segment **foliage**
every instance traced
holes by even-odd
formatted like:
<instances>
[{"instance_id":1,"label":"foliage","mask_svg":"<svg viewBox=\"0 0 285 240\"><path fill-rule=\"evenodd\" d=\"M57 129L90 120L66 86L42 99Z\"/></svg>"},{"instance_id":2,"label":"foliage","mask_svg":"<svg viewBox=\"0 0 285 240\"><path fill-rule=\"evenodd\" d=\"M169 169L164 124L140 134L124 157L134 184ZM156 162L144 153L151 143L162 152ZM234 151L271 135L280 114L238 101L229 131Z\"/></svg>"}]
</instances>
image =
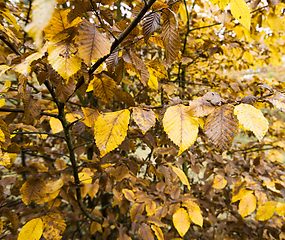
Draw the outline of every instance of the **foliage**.
<instances>
[{"instance_id":1,"label":"foliage","mask_svg":"<svg viewBox=\"0 0 285 240\"><path fill-rule=\"evenodd\" d=\"M284 50L284 16L285 3L277 0L266 3L259 1L229 0L165 0L134 1L90 0L36 0L32 1L0 1L0 112L0 203L0 227L2 239L160 239L284 239L285 194L284 141L284 114L285 110L284 79L260 77L257 73L250 77L233 77L236 72L251 69L256 72L268 65L281 66Z\"/></svg>"}]
</instances>

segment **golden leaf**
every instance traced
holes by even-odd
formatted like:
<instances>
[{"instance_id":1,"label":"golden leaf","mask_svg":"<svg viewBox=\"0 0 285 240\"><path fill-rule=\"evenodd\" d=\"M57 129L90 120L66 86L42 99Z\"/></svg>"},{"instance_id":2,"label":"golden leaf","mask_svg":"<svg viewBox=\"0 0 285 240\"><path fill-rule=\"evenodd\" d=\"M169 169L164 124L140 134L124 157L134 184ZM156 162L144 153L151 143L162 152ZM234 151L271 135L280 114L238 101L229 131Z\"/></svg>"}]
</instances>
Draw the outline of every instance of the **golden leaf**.
<instances>
[{"instance_id":1,"label":"golden leaf","mask_svg":"<svg viewBox=\"0 0 285 240\"><path fill-rule=\"evenodd\" d=\"M46 184L46 193L53 193L57 191L59 190L57 189L60 189L64 184L62 179L59 179L55 181L48 181Z\"/></svg>"},{"instance_id":2,"label":"golden leaf","mask_svg":"<svg viewBox=\"0 0 285 240\"><path fill-rule=\"evenodd\" d=\"M52 130L52 131L54 134L57 133L61 132L63 129L63 127L61 121L59 119L52 117L51 116L49 123L50 121L50 126Z\"/></svg>"},{"instance_id":3,"label":"golden leaf","mask_svg":"<svg viewBox=\"0 0 285 240\"><path fill-rule=\"evenodd\" d=\"M249 194L252 194L253 192L254 191L245 190L247 189L244 188L240 189L235 195L233 192L232 203L240 200L244 197Z\"/></svg>"},{"instance_id":4,"label":"golden leaf","mask_svg":"<svg viewBox=\"0 0 285 240\"><path fill-rule=\"evenodd\" d=\"M102 35L97 29L95 25L91 23L86 20L83 20L79 25L79 35L76 39L76 44L78 45L78 49L80 57L84 60L87 65L89 66L93 60L97 59L106 55L109 54L111 45L109 40Z\"/></svg>"},{"instance_id":5,"label":"golden leaf","mask_svg":"<svg viewBox=\"0 0 285 240\"><path fill-rule=\"evenodd\" d=\"M216 189L222 189L227 185L227 181L224 177L220 175L216 175L214 179L214 183L213 183L212 187Z\"/></svg>"},{"instance_id":6,"label":"golden leaf","mask_svg":"<svg viewBox=\"0 0 285 240\"><path fill-rule=\"evenodd\" d=\"M179 155L191 146L195 141L197 137L199 124L197 118L192 117L185 112L189 109L185 106L181 104L169 107L166 111L163 120L163 126L165 131L170 139L179 147L179 151L178 155Z\"/></svg>"},{"instance_id":7,"label":"golden leaf","mask_svg":"<svg viewBox=\"0 0 285 240\"><path fill-rule=\"evenodd\" d=\"M86 125L86 126L90 127L94 127L95 126L95 122L97 119L99 115L99 114L98 110L89 108L87 107L82 107L83 112L85 116L81 121L85 123Z\"/></svg>"},{"instance_id":8,"label":"golden leaf","mask_svg":"<svg viewBox=\"0 0 285 240\"><path fill-rule=\"evenodd\" d=\"M179 208L173 215L173 223L180 236L182 237L186 234L190 227L190 221L189 216L187 212L184 208Z\"/></svg>"},{"instance_id":9,"label":"golden leaf","mask_svg":"<svg viewBox=\"0 0 285 240\"><path fill-rule=\"evenodd\" d=\"M107 103L113 98L116 85L115 81L107 75L103 73L94 77L93 84L93 90L94 94L102 100L102 101Z\"/></svg>"},{"instance_id":10,"label":"golden leaf","mask_svg":"<svg viewBox=\"0 0 285 240\"><path fill-rule=\"evenodd\" d=\"M92 234L92 235L97 232L97 231L102 233L102 227L100 223L92 221L94 222L91 223L90 230L90 234Z\"/></svg>"},{"instance_id":11,"label":"golden leaf","mask_svg":"<svg viewBox=\"0 0 285 240\"><path fill-rule=\"evenodd\" d=\"M26 223L21 230L17 239L18 240L38 240L41 238L43 231L43 223L41 219L39 218L35 218Z\"/></svg>"},{"instance_id":12,"label":"golden leaf","mask_svg":"<svg viewBox=\"0 0 285 240\"><path fill-rule=\"evenodd\" d=\"M223 106L217 108L208 116L203 129L204 133L210 138L220 151L224 151L228 149L231 145L238 130L238 121L236 117L233 112L234 111L234 107L230 105L221 105Z\"/></svg>"},{"instance_id":13,"label":"golden leaf","mask_svg":"<svg viewBox=\"0 0 285 240\"><path fill-rule=\"evenodd\" d=\"M175 15L172 11L168 10L163 14L164 23L163 21L162 30L162 38L165 49L166 59L166 61L170 66L176 58L179 52L181 43L180 42L180 36L178 28L178 23Z\"/></svg>"},{"instance_id":14,"label":"golden leaf","mask_svg":"<svg viewBox=\"0 0 285 240\"><path fill-rule=\"evenodd\" d=\"M150 228L147 224L143 223L140 226L138 233L138 234L140 238L140 239L145 240L154 240L154 237L152 232Z\"/></svg>"},{"instance_id":15,"label":"golden leaf","mask_svg":"<svg viewBox=\"0 0 285 240\"><path fill-rule=\"evenodd\" d=\"M158 240L164 240L164 236L162 230L160 229L161 228L154 225L151 225L151 228L154 232Z\"/></svg>"},{"instance_id":16,"label":"golden leaf","mask_svg":"<svg viewBox=\"0 0 285 240\"><path fill-rule=\"evenodd\" d=\"M66 167L66 162L64 160L60 159L56 159L55 164L56 169L60 171L64 170Z\"/></svg>"},{"instance_id":17,"label":"golden leaf","mask_svg":"<svg viewBox=\"0 0 285 240\"><path fill-rule=\"evenodd\" d=\"M22 186L20 190L22 198L22 201L27 205L29 205L31 202L36 200L40 200L46 192L46 185L45 181L39 179L29 178Z\"/></svg>"},{"instance_id":18,"label":"golden leaf","mask_svg":"<svg viewBox=\"0 0 285 240\"><path fill-rule=\"evenodd\" d=\"M245 217L254 211L255 211L256 207L256 197L251 193L246 195L245 195L241 200L239 204L239 210L243 218Z\"/></svg>"},{"instance_id":19,"label":"golden leaf","mask_svg":"<svg viewBox=\"0 0 285 240\"><path fill-rule=\"evenodd\" d=\"M8 168L11 166L11 162L9 154L6 152L3 153L1 149L0 150L0 165L1 165Z\"/></svg>"},{"instance_id":20,"label":"golden leaf","mask_svg":"<svg viewBox=\"0 0 285 240\"><path fill-rule=\"evenodd\" d=\"M249 130L253 132L260 142L268 130L268 124L269 126L267 119L265 118L260 110L248 104L240 104L236 106L235 107L234 114L238 116L237 117L239 121L245 130Z\"/></svg>"},{"instance_id":21,"label":"golden leaf","mask_svg":"<svg viewBox=\"0 0 285 240\"><path fill-rule=\"evenodd\" d=\"M200 226L201 227L203 227L203 219L200 208L196 202L190 200L186 200L185 202L184 200L182 205L187 208L189 216L192 222Z\"/></svg>"},{"instance_id":22,"label":"golden leaf","mask_svg":"<svg viewBox=\"0 0 285 240\"><path fill-rule=\"evenodd\" d=\"M43 31L44 29L48 24L50 20L51 19L55 8L56 0L34 0L32 4L32 22L31 22L25 27L25 31L29 33L34 39L38 48L41 46L43 35Z\"/></svg>"},{"instance_id":23,"label":"golden leaf","mask_svg":"<svg viewBox=\"0 0 285 240\"><path fill-rule=\"evenodd\" d=\"M191 190L189 182L187 177L184 172L180 169L171 165L170 165L172 169L179 178L182 183L187 186L187 187L189 191Z\"/></svg>"},{"instance_id":24,"label":"golden leaf","mask_svg":"<svg viewBox=\"0 0 285 240\"><path fill-rule=\"evenodd\" d=\"M278 215L283 217L284 215L285 217L285 203L282 203L278 202L276 210L276 212Z\"/></svg>"},{"instance_id":25,"label":"golden leaf","mask_svg":"<svg viewBox=\"0 0 285 240\"><path fill-rule=\"evenodd\" d=\"M250 24L251 20L250 19L250 12L248 7L244 0L230 0L230 6L231 12L234 18L236 18L243 26L249 30L250 28Z\"/></svg>"},{"instance_id":26,"label":"golden leaf","mask_svg":"<svg viewBox=\"0 0 285 240\"><path fill-rule=\"evenodd\" d=\"M256 219L260 221L264 221L267 220L272 217L275 211L277 206L277 202L272 201L268 201L263 205L258 207L256 215Z\"/></svg>"},{"instance_id":27,"label":"golden leaf","mask_svg":"<svg viewBox=\"0 0 285 240\"><path fill-rule=\"evenodd\" d=\"M131 202L134 202L135 195L134 195L133 191L132 191L128 189L123 189L122 192L127 200Z\"/></svg>"},{"instance_id":28,"label":"golden leaf","mask_svg":"<svg viewBox=\"0 0 285 240\"><path fill-rule=\"evenodd\" d=\"M68 80L71 76L75 74L81 67L81 59L75 54L77 50L73 44L68 42L60 42L55 44L51 44L48 48L48 54L49 52L48 60L49 62L55 70L59 73L61 77Z\"/></svg>"},{"instance_id":29,"label":"golden leaf","mask_svg":"<svg viewBox=\"0 0 285 240\"><path fill-rule=\"evenodd\" d=\"M60 214L56 213L49 213L48 215L44 216L43 220L44 228L43 236L48 240L57 240L62 239L62 236L60 236L64 231L66 227L66 224L64 219Z\"/></svg>"},{"instance_id":30,"label":"golden leaf","mask_svg":"<svg viewBox=\"0 0 285 240\"><path fill-rule=\"evenodd\" d=\"M137 217L140 217L144 210L144 204L140 203L134 203L131 208L130 213L131 219L133 223L134 221L135 220L137 215L139 216Z\"/></svg>"},{"instance_id":31,"label":"golden leaf","mask_svg":"<svg viewBox=\"0 0 285 240\"><path fill-rule=\"evenodd\" d=\"M151 127L153 127L155 124L155 115L153 111L151 110L138 107L135 107L131 110L133 110L133 116L134 120L144 135Z\"/></svg>"},{"instance_id":32,"label":"golden leaf","mask_svg":"<svg viewBox=\"0 0 285 240\"><path fill-rule=\"evenodd\" d=\"M128 125L129 123L130 113L128 109L125 109L120 111L114 112L104 113L98 117L95 123L94 131L94 135L96 144L99 149L101 156L102 157L109 152L113 150L121 144L127 135Z\"/></svg>"}]
</instances>

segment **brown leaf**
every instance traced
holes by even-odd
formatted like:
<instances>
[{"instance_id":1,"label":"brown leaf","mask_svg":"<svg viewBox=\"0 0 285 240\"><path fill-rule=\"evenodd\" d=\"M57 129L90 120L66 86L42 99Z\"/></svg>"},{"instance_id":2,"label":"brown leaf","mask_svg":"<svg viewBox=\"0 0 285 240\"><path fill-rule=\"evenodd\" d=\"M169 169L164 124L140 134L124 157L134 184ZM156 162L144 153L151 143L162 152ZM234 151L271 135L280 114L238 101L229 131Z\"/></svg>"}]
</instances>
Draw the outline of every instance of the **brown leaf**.
<instances>
[{"instance_id":1,"label":"brown leaf","mask_svg":"<svg viewBox=\"0 0 285 240\"><path fill-rule=\"evenodd\" d=\"M215 108L213 105L204 98L202 97L198 97L198 98L194 100L189 102L189 109L187 112L187 113L196 117L203 117L209 115Z\"/></svg>"},{"instance_id":2,"label":"brown leaf","mask_svg":"<svg viewBox=\"0 0 285 240\"><path fill-rule=\"evenodd\" d=\"M285 95L279 92L276 92L275 94L265 99L265 100L269 102L278 109L283 112L285 112Z\"/></svg>"},{"instance_id":3,"label":"brown leaf","mask_svg":"<svg viewBox=\"0 0 285 240\"><path fill-rule=\"evenodd\" d=\"M250 104L250 105L254 105L254 103L259 99L257 97L250 95L248 96L246 96L241 99L241 103Z\"/></svg>"},{"instance_id":4,"label":"brown leaf","mask_svg":"<svg viewBox=\"0 0 285 240\"><path fill-rule=\"evenodd\" d=\"M85 62L89 67L91 63L94 60L106 55L110 52L110 48L111 46L110 41L101 34L97 29L95 25L91 23L86 20L83 20L79 25L79 36L77 36L76 41L77 46L78 44L78 49L79 55Z\"/></svg>"},{"instance_id":5,"label":"brown leaf","mask_svg":"<svg viewBox=\"0 0 285 240\"><path fill-rule=\"evenodd\" d=\"M55 92L57 96L59 99L60 100L65 103L68 98L73 94L76 86L75 81L73 78L70 78L67 84L63 81L60 81L57 86Z\"/></svg>"},{"instance_id":6,"label":"brown leaf","mask_svg":"<svg viewBox=\"0 0 285 240\"><path fill-rule=\"evenodd\" d=\"M41 113L41 106L39 102L33 98L31 94L25 94L23 98L24 108L24 115L26 119L28 122L32 120L37 118Z\"/></svg>"},{"instance_id":7,"label":"brown leaf","mask_svg":"<svg viewBox=\"0 0 285 240\"><path fill-rule=\"evenodd\" d=\"M147 43L150 37L155 30L159 27L160 23L160 15L156 12L152 12L145 18L142 24L142 28L144 37L144 41Z\"/></svg>"},{"instance_id":8,"label":"brown leaf","mask_svg":"<svg viewBox=\"0 0 285 240\"><path fill-rule=\"evenodd\" d=\"M207 118L204 128L204 133L210 138L220 151L224 151L230 147L238 129L238 121L235 115L234 114L234 107L231 105L222 105L222 106L215 109Z\"/></svg>"},{"instance_id":9,"label":"brown leaf","mask_svg":"<svg viewBox=\"0 0 285 240\"><path fill-rule=\"evenodd\" d=\"M139 229L138 234L139 235L141 239L146 240L154 240L154 236L150 228L147 224L143 223L143 225L142 223Z\"/></svg>"},{"instance_id":10,"label":"brown leaf","mask_svg":"<svg viewBox=\"0 0 285 240\"><path fill-rule=\"evenodd\" d=\"M72 22L75 18L80 17L85 13L92 10L92 6L90 2L91 1L81 0L72 1L72 6L73 4L74 8L72 8L70 12L68 12L67 18L68 22Z\"/></svg>"},{"instance_id":11,"label":"brown leaf","mask_svg":"<svg viewBox=\"0 0 285 240\"><path fill-rule=\"evenodd\" d=\"M170 66L176 58L179 52L180 48L180 36L178 28L178 22L175 14L171 11L167 10L163 12L163 17L164 21L162 27L162 38L165 49L166 59L166 61Z\"/></svg>"},{"instance_id":12,"label":"brown leaf","mask_svg":"<svg viewBox=\"0 0 285 240\"><path fill-rule=\"evenodd\" d=\"M122 90L118 89L115 90L115 95L118 100L125 103L129 109L129 107L134 107L136 104L133 97L128 93Z\"/></svg>"},{"instance_id":13,"label":"brown leaf","mask_svg":"<svg viewBox=\"0 0 285 240\"><path fill-rule=\"evenodd\" d=\"M113 53L106 59L106 65L109 73L112 73L115 69L118 63L118 51L117 51Z\"/></svg>"},{"instance_id":14,"label":"brown leaf","mask_svg":"<svg viewBox=\"0 0 285 240\"><path fill-rule=\"evenodd\" d=\"M144 109L139 107L135 107L134 109L133 107L133 116L134 120L139 127L143 134L145 134L151 127L155 125L155 115L153 111L148 109Z\"/></svg>"},{"instance_id":15,"label":"brown leaf","mask_svg":"<svg viewBox=\"0 0 285 240\"><path fill-rule=\"evenodd\" d=\"M221 98L219 94L215 92L210 92L206 93L203 97L203 98L215 106L221 106L221 104L227 102L222 98Z\"/></svg>"},{"instance_id":16,"label":"brown leaf","mask_svg":"<svg viewBox=\"0 0 285 240\"><path fill-rule=\"evenodd\" d=\"M114 21L114 16L113 12L109 9L108 8L106 9L102 9L104 10L100 9L100 11L101 17L108 23L112 26Z\"/></svg>"}]
</instances>

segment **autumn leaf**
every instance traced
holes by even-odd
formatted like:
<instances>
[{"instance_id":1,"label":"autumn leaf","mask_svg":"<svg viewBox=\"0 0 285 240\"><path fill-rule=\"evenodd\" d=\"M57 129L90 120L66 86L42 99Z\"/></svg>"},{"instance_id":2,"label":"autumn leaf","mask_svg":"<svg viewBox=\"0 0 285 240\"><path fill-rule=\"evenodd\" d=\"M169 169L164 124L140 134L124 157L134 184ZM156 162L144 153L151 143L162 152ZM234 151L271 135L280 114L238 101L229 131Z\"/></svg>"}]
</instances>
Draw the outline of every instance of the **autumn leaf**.
<instances>
[{"instance_id":1,"label":"autumn leaf","mask_svg":"<svg viewBox=\"0 0 285 240\"><path fill-rule=\"evenodd\" d=\"M61 76L63 78L67 80L78 71L81 67L81 60L76 54L77 50L74 45L68 42L60 42L55 44L51 44L48 48L48 54L49 52L48 60L49 62L52 66Z\"/></svg>"},{"instance_id":2,"label":"autumn leaf","mask_svg":"<svg viewBox=\"0 0 285 240\"><path fill-rule=\"evenodd\" d=\"M182 237L186 234L190 227L190 221L189 216L187 212L184 208L179 208L173 215L173 223L180 236Z\"/></svg>"},{"instance_id":3,"label":"autumn leaf","mask_svg":"<svg viewBox=\"0 0 285 240\"><path fill-rule=\"evenodd\" d=\"M134 192L128 189L123 189L122 192L127 200L131 202L134 202L135 197Z\"/></svg>"},{"instance_id":4,"label":"autumn leaf","mask_svg":"<svg viewBox=\"0 0 285 240\"><path fill-rule=\"evenodd\" d=\"M139 127L143 134L145 134L149 129L155 125L155 115L153 111L151 110L138 107L134 107L132 110L133 112L132 117L133 115L134 120Z\"/></svg>"},{"instance_id":5,"label":"autumn leaf","mask_svg":"<svg viewBox=\"0 0 285 240\"><path fill-rule=\"evenodd\" d=\"M204 133L210 138L220 151L224 151L228 149L231 145L238 130L238 121L235 115L234 114L234 107L230 105L221 105L223 106L217 108L208 116L203 129Z\"/></svg>"},{"instance_id":6,"label":"autumn leaf","mask_svg":"<svg viewBox=\"0 0 285 240\"><path fill-rule=\"evenodd\" d=\"M256 215L256 219L260 221L265 221L272 217L275 211L277 206L277 202L272 201L268 201L263 205L258 207Z\"/></svg>"},{"instance_id":7,"label":"autumn leaf","mask_svg":"<svg viewBox=\"0 0 285 240\"><path fill-rule=\"evenodd\" d=\"M125 103L127 107L135 107L136 103L135 103L134 99L131 94L120 89L116 89L114 93L116 97L118 100L119 101L123 102Z\"/></svg>"},{"instance_id":8,"label":"autumn leaf","mask_svg":"<svg viewBox=\"0 0 285 240\"><path fill-rule=\"evenodd\" d=\"M252 192L254 191L247 190L244 188L240 189L238 192L234 193L233 192L232 202L235 202L240 200L246 196L246 195L254 193Z\"/></svg>"},{"instance_id":9,"label":"autumn leaf","mask_svg":"<svg viewBox=\"0 0 285 240\"><path fill-rule=\"evenodd\" d=\"M227 181L224 177L220 175L216 175L214 178L214 181L212 187L216 189L222 189L227 185Z\"/></svg>"},{"instance_id":10,"label":"autumn leaf","mask_svg":"<svg viewBox=\"0 0 285 240\"><path fill-rule=\"evenodd\" d=\"M142 240L154 240L154 237L152 232L150 228L147 224L143 223L140 226L138 233L138 234Z\"/></svg>"},{"instance_id":11,"label":"autumn leaf","mask_svg":"<svg viewBox=\"0 0 285 240\"><path fill-rule=\"evenodd\" d=\"M180 169L171 165L170 165L175 174L179 177L180 181L185 185L186 185L189 191L191 190L189 182L187 177L184 172Z\"/></svg>"},{"instance_id":12,"label":"autumn leaf","mask_svg":"<svg viewBox=\"0 0 285 240\"><path fill-rule=\"evenodd\" d=\"M277 92L275 94L265 99L265 100L269 102L275 107L280 110L280 111L285 112L285 95L281 94L283 93Z\"/></svg>"},{"instance_id":13,"label":"autumn leaf","mask_svg":"<svg viewBox=\"0 0 285 240\"><path fill-rule=\"evenodd\" d=\"M245 130L249 130L253 132L260 142L268 130L268 124L269 126L267 119L265 118L260 110L248 104L241 104L236 106L235 107L234 114L238 116L237 117L239 121Z\"/></svg>"},{"instance_id":14,"label":"autumn leaf","mask_svg":"<svg viewBox=\"0 0 285 240\"><path fill-rule=\"evenodd\" d=\"M276 210L276 213L280 216L285 216L285 203L282 203L278 202Z\"/></svg>"},{"instance_id":15,"label":"autumn leaf","mask_svg":"<svg viewBox=\"0 0 285 240\"><path fill-rule=\"evenodd\" d=\"M86 125L86 126L90 127L94 127L95 126L95 122L97 119L99 115L99 114L98 110L86 107L82 107L82 111L83 111L85 117L80 121L84 122Z\"/></svg>"},{"instance_id":16,"label":"autumn leaf","mask_svg":"<svg viewBox=\"0 0 285 240\"><path fill-rule=\"evenodd\" d=\"M43 236L48 240L57 239L61 239L62 236L61 235L64 231L66 227L66 224L64 219L60 214L56 213L49 213L49 214L43 217L43 223L44 227Z\"/></svg>"},{"instance_id":17,"label":"autumn leaf","mask_svg":"<svg viewBox=\"0 0 285 240\"><path fill-rule=\"evenodd\" d=\"M47 26L52 16L55 9L54 7L56 3L56 0L36 0L32 2L32 22L31 22L25 27L25 31L26 31L35 39L36 45L39 49L42 43L43 33L44 28Z\"/></svg>"},{"instance_id":18,"label":"autumn leaf","mask_svg":"<svg viewBox=\"0 0 285 240\"><path fill-rule=\"evenodd\" d=\"M243 218L245 217L254 211L255 211L256 207L256 200L255 196L251 193L246 195L241 199L241 200L239 204L239 210Z\"/></svg>"},{"instance_id":19,"label":"autumn leaf","mask_svg":"<svg viewBox=\"0 0 285 240\"><path fill-rule=\"evenodd\" d=\"M91 23L86 20L83 20L79 25L79 35L76 39L76 43L78 46L79 56L84 60L87 65L90 65L92 61L106 55L110 52L110 48L111 46L110 41L101 34L94 24Z\"/></svg>"},{"instance_id":20,"label":"autumn leaf","mask_svg":"<svg viewBox=\"0 0 285 240\"><path fill-rule=\"evenodd\" d=\"M177 19L175 15L171 10L167 10L163 15L164 23L163 21L162 30L162 38L165 49L166 59L166 61L170 66L176 58L179 52L180 48L180 35L178 29L178 24Z\"/></svg>"},{"instance_id":21,"label":"autumn leaf","mask_svg":"<svg viewBox=\"0 0 285 240\"><path fill-rule=\"evenodd\" d=\"M121 110L116 112L104 113L100 115L95 123L94 134L96 144L100 151L101 157L105 156L109 152L113 150L121 144L127 135L128 126L129 122L130 114L129 110L125 109L126 110Z\"/></svg>"},{"instance_id":22,"label":"autumn leaf","mask_svg":"<svg viewBox=\"0 0 285 240\"><path fill-rule=\"evenodd\" d=\"M231 12L234 18L236 18L243 26L249 30L250 28L250 21L251 23L250 17L250 13L249 9L247 5L244 1L245 0L230 0L230 6Z\"/></svg>"},{"instance_id":23,"label":"autumn leaf","mask_svg":"<svg viewBox=\"0 0 285 240\"><path fill-rule=\"evenodd\" d=\"M162 231L161 228L154 225L151 225L151 228L155 234L158 240L164 240L164 236Z\"/></svg>"},{"instance_id":24,"label":"autumn leaf","mask_svg":"<svg viewBox=\"0 0 285 240\"><path fill-rule=\"evenodd\" d=\"M146 17L145 18L143 22L142 21L142 26L144 38L144 41L147 43L150 37L155 30L159 27L160 23L160 15L156 12L152 12Z\"/></svg>"},{"instance_id":25,"label":"autumn leaf","mask_svg":"<svg viewBox=\"0 0 285 240\"><path fill-rule=\"evenodd\" d=\"M50 123L50 127L51 127L53 133L58 133L62 131L63 129L63 127L61 121L59 119L52 117L51 116L49 123Z\"/></svg>"},{"instance_id":26,"label":"autumn leaf","mask_svg":"<svg viewBox=\"0 0 285 240\"><path fill-rule=\"evenodd\" d=\"M195 141L197 137L199 124L197 118L191 116L185 112L189 109L185 106L181 104L169 107L166 111L163 120L163 126L165 131L170 139L179 147L179 151L178 155L179 155L192 145Z\"/></svg>"},{"instance_id":27,"label":"autumn leaf","mask_svg":"<svg viewBox=\"0 0 285 240\"><path fill-rule=\"evenodd\" d=\"M22 201L27 205L28 205L33 201L41 199L41 197L45 194L46 190L46 185L45 181L37 179L36 181L34 178L29 178L22 186L20 190L22 198Z\"/></svg>"},{"instance_id":28,"label":"autumn leaf","mask_svg":"<svg viewBox=\"0 0 285 240\"><path fill-rule=\"evenodd\" d=\"M203 97L198 97L198 98L194 100L189 102L189 106L188 113L196 117L203 117L209 115L215 108L216 107L209 102Z\"/></svg>"},{"instance_id":29,"label":"autumn leaf","mask_svg":"<svg viewBox=\"0 0 285 240\"><path fill-rule=\"evenodd\" d=\"M186 200L185 202L184 200L182 205L187 208L188 213L190 218L192 222L200 226L201 227L203 227L203 219L200 208L197 203L194 202L190 200Z\"/></svg>"},{"instance_id":30,"label":"autumn leaf","mask_svg":"<svg viewBox=\"0 0 285 240\"><path fill-rule=\"evenodd\" d=\"M43 223L41 219L39 218L35 218L26 223L21 230L17 239L18 240L38 240L41 238L43 231Z\"/></svg>"},{"instance_id":31,"label":"autumn leaf","mask_svg":"<svg viewBox=\"0 0 285 240\"><path fill-rule=\"evenodd\" d=\"M93 86L93 90L94 94L98 97L103 101L107 103L113 98L116 84L112 78L111 78L107 75L103 73L94 77Z\"/></svg>"}]
</instances>

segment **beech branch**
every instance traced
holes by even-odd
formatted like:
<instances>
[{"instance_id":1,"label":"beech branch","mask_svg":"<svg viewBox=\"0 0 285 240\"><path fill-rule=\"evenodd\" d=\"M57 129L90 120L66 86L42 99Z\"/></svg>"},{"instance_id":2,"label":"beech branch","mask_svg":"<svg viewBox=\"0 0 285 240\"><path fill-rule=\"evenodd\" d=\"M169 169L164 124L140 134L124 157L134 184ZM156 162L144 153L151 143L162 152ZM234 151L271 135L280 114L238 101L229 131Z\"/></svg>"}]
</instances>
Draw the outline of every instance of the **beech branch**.
<instances>
[{"instance_id":1,"label":"beech branch","mask_svg":"<svg viewBox=\"0 0 285 240\"><path fill-rule=\"evenodd\" d=\"M0 112L13 112L20 113L24 113L24 110L22 109L4 108L0 108ZM52 117L58 118L58 115L56 114L49 113L45 112L41 112L41 115L44 115Z\"/></svg>"},{"instance_id":2,"label":"beech branch","mask_svg":"<svg viewBox=\"0 0 285 240\"><path fill-rule=\"evenodd\" d=\"M130 33L137 25L141 20L145 14L151 7L156 0L150 0L147 4L146 3L138 14L133 20L130 24L124 31L113 43L111 47L110 53L97 60L97 61L89 70L89 75L92 75L99 66L110 56L113 52L122 42ZM80 88L83 84L84 83L84 79L82 76L78 81L76 85L76 90L75 88L74 92ZM74 94L73 92L70 97L68 99Z\"/></svg>"}]
</instances>

